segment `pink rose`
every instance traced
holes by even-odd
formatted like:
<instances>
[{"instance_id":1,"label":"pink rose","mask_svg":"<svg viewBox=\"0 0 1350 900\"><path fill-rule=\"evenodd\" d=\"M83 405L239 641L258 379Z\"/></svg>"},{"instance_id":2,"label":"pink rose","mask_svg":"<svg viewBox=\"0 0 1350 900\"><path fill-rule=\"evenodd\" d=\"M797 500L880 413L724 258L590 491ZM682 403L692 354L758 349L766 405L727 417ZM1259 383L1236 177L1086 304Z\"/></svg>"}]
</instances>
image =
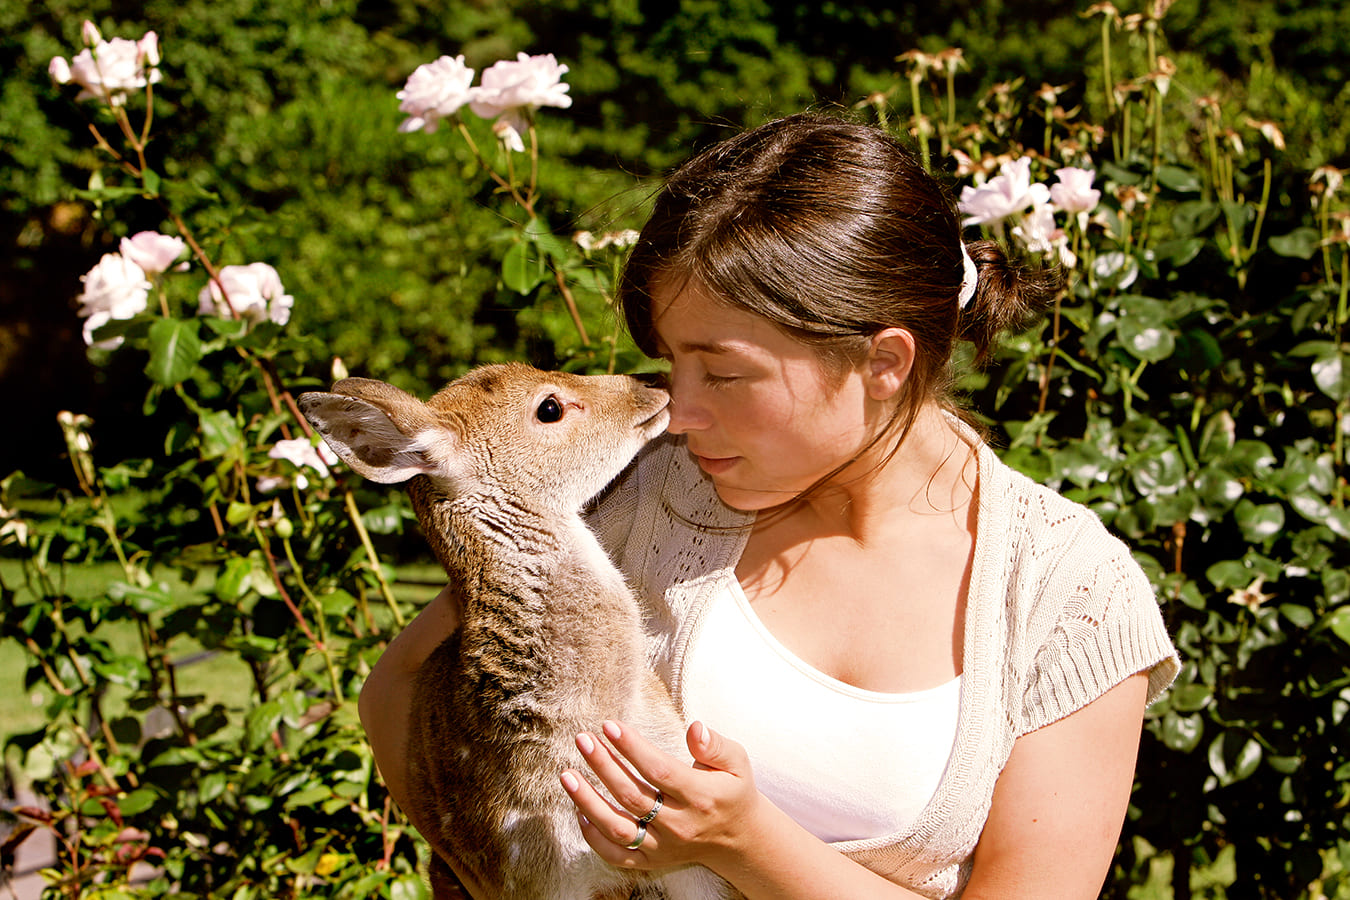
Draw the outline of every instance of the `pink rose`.
<instances>
[{"instance_id":1,"label":"pink rose","mask_svg":"<svg viewBox=\"0 0 1350 900\"><path fill-rule=\"evenodd\" d=\"M1059 209L1070 213L1090 212L1096 207L1100 199L1100 191L1092 188L1095 173L1091 170L1070 167L1064 167L1057 170L1058 183L1049 187L1050 198Z\"/></svg>"},{"instance_id":2,"label":"pink rose","mask_svg":"<svg viewBox=\"0 0 1350 900\"><path fill-rule=\"evenodd\" d=\"M283 326L289 319L294 300L291 295L286 294L276 270L268 264L258 262L247 265L224 266L219 272L219 284L213 279L199 292L199 314L229 317L231 308L237 317L255 323L270 320ZM221 289L222 285L229 302L225 302Z\"/></svg>"},{"instance_id":3,"label":"pink rose","mask_svg":"<svg viewBox=\"0 0 1350 900\"><path fill-rule=\"evenodd\" d=\"M143 231L129 238L123 238L120 243L120 251L123 257L139 266L146 274L151 276L163 273L172 268L187 247L182 239L149 231Z\"/></svg>"},{"instance_id":4,"label":"pink rose","mask_svg":"<svg viewBox=\"0 0 1350 900\"><path fill-rule=\"evenodd\" d=\"M443 56L434 62L418 67L408 79L403 90L396 95L401 102L399 109L410 117L398 126L400 132L423 130L429 133L436 131L440 119L452 116L476 93L470 86L475 71L464 64L464 56L455 57Z\"/></svg>"},{"instance_id":5,"label":"pink rose","mask_svg":"<svg viewBox=\"0 0 1350 900\"><path fill-rule=\"evenodd\" d=\"M86 344L94 346L93 332L110 321L130 319L145 310L151 285L142 269L134 263L115 253L108 253L81 279L85 287L77 299L81 305L78 314L86 319L83 331ZM110 349L119 345L123 340L119 337L96 344L101 348Z\"/></svg>"}]
</instances>

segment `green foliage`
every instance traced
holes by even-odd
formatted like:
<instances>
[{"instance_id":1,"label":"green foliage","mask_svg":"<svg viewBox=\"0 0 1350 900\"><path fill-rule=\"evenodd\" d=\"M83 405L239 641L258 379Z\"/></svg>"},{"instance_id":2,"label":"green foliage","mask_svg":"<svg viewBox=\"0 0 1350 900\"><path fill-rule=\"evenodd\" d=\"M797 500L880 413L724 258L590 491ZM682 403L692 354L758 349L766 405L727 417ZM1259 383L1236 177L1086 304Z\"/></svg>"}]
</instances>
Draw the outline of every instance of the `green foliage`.
<instances>
[{"instance_id":1,"label":"green foliage","mask_svg":"<svg viewBox=\"0 0 1350 900\"><path fill-rule=\"evenodd\" d=\"M146 228L195 233L202 250L191 272L158 283L148 312L99 331L123 345L91 354L108 392L136 433L121 438L73 414L51 429L71 472L0 481L0 547L24 572L0 579L0 635L26 655L25 689L45 698L41 728L7 738L54 809L18 813L18 823L60 834L60 895L423 896L416 841L378 781L352 706L364 673L412 608L392 591L390 564L421 552L401 494L268 456L278 440L308 436L289 404L294 390L325 384L333 361L422 393L476 362L519 357L580 370L636 369L646 364L617 332L610 302L622 250L573 242L573 231L615 232L640 222L651 176L725 130L808 105L860 105L902 134L920 135L937 168L960 149L985 176L999 154L1034 155L1037 179L1062 164L1094 166L1103 202L1091 215L1062 221L1075 275L1047 322L1009 342L991 369L962 383L1018 468L1092 507L1133 545L1154 582L1185 664L1177 685L1149 715L1135 794L1108 897L1350 897L1345 714L1350 710L1350 513L1345 505L1348 425L1346 195L1338 180L1347 140L1340 6L1175 3L1158 26L1080 14L1072 4L982 3L897 12L893 4L547 2L470 5L269 2L0 2L0 158L5 236L17 249L0 287L24 273L27 298L73 296L79 274L122 235ZM394 93L419 63L461 51L479 69L520 49L556 52L569 65L574 107L537 118L538 167L499 151L487 123L466 116L464 133L400 134ZM111 113L61 98L44 73L50 56L71 55L86 15L109 35L159 30L165 55L152 140L119 168L87 141L89 123L115 135ZM272 263L297 301L288 326L194 315L203 265ZM204 648L248 675L228 699L184 689L175 659ZM946 74L899 52L963 47L964 66ZM69 572L96 565L116 573L96 590L72 590ZM141 859L160 867L156 882L128 887L129 865ZM1262 134L1276 122L1289 149Z\"/></svg>"}]
</instances>

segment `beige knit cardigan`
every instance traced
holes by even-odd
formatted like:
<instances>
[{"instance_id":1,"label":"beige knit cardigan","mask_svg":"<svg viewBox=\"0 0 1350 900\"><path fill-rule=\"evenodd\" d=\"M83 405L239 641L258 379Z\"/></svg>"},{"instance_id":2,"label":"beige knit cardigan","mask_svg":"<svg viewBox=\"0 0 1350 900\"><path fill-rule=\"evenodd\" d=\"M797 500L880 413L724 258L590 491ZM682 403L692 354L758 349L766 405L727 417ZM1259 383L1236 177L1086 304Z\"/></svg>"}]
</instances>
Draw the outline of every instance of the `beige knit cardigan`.
<instances>
[{"instance_id":1,"label":"beige knit cardigan","mask_svg":"<svg viewBox=\"0 0 1350 900\"><path fill-rule=\"evenodd\" d=\"M932 898L959 897L969 876L972 855L988 814L994 785L1018 737L1074 712L1135 672L1148 671L1150 703L1171 683L1180 666L1148 580L1123 543L1110 535L1094 513L1013 471L981 442L978 448L978 519L966 614L959 720L953 755L932 800L909 829L880 838L837 843L833 846L885 877ZM724 506L679 439L666 436L648 446L632 469L595 505L590 524L647 606L650 660L683 708L682 675L686 652L703 621L710 598L732 578L754 517Z\"/></svg>"}]
</instances>

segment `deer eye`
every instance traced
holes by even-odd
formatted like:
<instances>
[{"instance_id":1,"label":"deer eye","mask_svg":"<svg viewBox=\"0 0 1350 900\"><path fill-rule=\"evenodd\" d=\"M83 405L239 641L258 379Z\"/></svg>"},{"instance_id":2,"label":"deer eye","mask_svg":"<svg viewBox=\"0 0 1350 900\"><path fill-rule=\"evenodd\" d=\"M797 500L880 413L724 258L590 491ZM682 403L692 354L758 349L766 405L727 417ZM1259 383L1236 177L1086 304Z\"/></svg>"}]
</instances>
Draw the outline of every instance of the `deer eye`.
<instances>
[{"instance_id":1,"label":"deer eye","mask_svg":"<svg viewBox=\"0 0 1350 900\"><path fill-rule=\"evenodd\" d=\"M536 411L536 417L539 422L547 424L556 423L563 418L564 408L554 395L550 395L541 402Z\"/></svg>"}]
</instances>

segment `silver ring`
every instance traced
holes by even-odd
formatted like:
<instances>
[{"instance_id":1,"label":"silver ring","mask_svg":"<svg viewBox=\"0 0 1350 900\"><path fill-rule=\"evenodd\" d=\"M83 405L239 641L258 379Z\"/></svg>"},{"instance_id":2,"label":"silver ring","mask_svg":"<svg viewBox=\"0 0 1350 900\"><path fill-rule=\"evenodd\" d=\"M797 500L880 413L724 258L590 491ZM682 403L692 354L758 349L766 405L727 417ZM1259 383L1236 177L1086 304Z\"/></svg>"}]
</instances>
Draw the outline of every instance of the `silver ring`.
<instances>
[{"instance_id":1,"label":"silver ring","mask_svg":"<svg viewBox=\"0 0 1350 900\"><path fill-rule=\"evenodd\" d=\"M639 825L647 824L653 821L662 808L664 801L663 795L660 790L657 790L655 795L653 808L645 815L636 820Z\"/></svg>"},{"instance_id":2,"label":"silver ring","mask_svg":"<svg viewBox=\"0 0 1350 900\"><path fill-rule=\"evenodd\" d=\"M631 850L637 850L646 838L647 834L647 830L646 823L640 820L635 820L637 825L637 832L633 841L626 845L626 849Z\"/></svg>"}]
</instances>

